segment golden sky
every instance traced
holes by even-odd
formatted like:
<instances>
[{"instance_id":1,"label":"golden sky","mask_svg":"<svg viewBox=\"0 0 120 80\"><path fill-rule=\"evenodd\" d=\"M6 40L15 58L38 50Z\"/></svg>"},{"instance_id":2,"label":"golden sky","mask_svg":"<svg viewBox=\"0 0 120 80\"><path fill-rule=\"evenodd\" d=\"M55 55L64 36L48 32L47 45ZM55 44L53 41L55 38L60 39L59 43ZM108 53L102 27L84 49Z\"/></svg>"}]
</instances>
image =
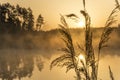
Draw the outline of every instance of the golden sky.
<instances>
[{"instance_id":1,"label":"golden sky","mask_svg":"<svg viewBox=\"0 0 120 80\"><path fill-rule=\"evenodd\" d=\"M76 15L80 16L80 19L83 19L82 15L80 14L80 10L82 10L83 9L82 0L0 0L0 3L4 3L9 2L9 3L14 5L19 4L19 5L27 8L28 7L30 7L32 9L35 16L35 19L40 13L44 17L45 23L45 30L54 29L52 28L57 28L60 23L60 14L64 15L72 13L78 14ZM115 7L115 1L113 0L86 0L86 5L87 10L91 17L92 21L92 26L96 27L100 27L104 26L106 20L109 15L114 7ZM45 63L45 69L39 74L37 72L33 72L37 74L35 74L35 78L33 77L34 80L38 80L36 76L39 76L41 80L57 80L59 77L59 80L67 79L72 80L74 80L73 75L74 77L74 73L73 72L67 73L69 74L64 73L65 71L64 67L62 71L62 69L58 70L60 68L55 69L51 71L49 71L49 67L50 63ZM115 73L116 80L119 80L119 73L120 71L118 66L116 69L116 64L119 64L120 58L114 57L116 58L114 58L107 56L108 57L104 57L102 61L101 59L102 64L99 65L102 66L100 73L103 79L106 74L108 75L105 77L106 79L104 80L109 80L106 77L109 77L108 70L108 65L112 65L112 68ZM104 68L105 70L105 71L103 70ZM58 75L57 77L55 76ZM72 73L72 77L71 75ZM30 80L29 78L28 80ZM108 64L105 64L106 63ZM69 78L70 76L70 79Z\"/></svg>"},{"instance_id":2,"label":"golden sky","mask_svg":"<svg viewBox=\"0 0 120 80\"><path fill-rule=\"evenodd\" d=\"M43 18L44 16L45 22L45 27L43 28L48 29L52 29L58 27L58 25L60 22L60 14L66 15L67 14L74 13L81 17L80 13L78 12L83 9L82 0L0 0L1 3L10 2L8 3L15 4L13 5L19 4L19 5L27 8L28 7L32 8L33 12L36 18L39 15L37 14L42 14ZM92 21L92 26L100 27L105 25L104 24L111 11L115 6L115 1L113 0L86 0L87 9L91 17Z\"/></svg>"}]
</instances>

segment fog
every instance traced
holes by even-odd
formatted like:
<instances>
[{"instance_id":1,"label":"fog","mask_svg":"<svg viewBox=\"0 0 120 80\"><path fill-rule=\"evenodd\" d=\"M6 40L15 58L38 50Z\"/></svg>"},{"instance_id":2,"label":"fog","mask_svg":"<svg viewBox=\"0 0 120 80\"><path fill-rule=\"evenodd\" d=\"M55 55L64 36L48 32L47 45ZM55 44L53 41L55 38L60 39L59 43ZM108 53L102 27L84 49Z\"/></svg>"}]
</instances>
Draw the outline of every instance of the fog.
<instances>
[{"instance_id":1,"label":"fog","mask_svg":"<svg viewBox=\"0 0 120 80\"><path fill-rule=\"evenodd\" d=\"M50 71L49 66L51 61L57 57L63 54L63 52L59 51L59 49L65 46L61 38L62 37L59 32L57 28L56 30L46 31L35 32L31 33L10 35L11 34L0 34L0 73L2 76L0 77L3 77L7 75L11 75L12 72L17 72L15 71L18 70L19 74L17 73L23 80L40 80L38 79L45 80L56 80L58 77L59 79L58 80L65 80L69 79L70 80L74 80L74 76L75 76L73 71L71 71L66 74L65 72L65 68L59 68L55 67L54 69ZM120 30L119 28L115 28L110 37L111 37L108 43L108 47L103 49L102 51L101 58L100 63L101 61L100 67L101 65L100 71L100 75L102 79L108 80L109 79L105 77L109 77L108 70L108 65L111 65L115 74L116 80L120 79L119 78L118 74L120 71L119 66L115 66L120 63L119 62L115 62L119 60L120 52ZM84 46L84 30L80 29L70 29L75 48L76 48L76 52L80 50L77 48L77 44L80 44L83 48ZM99 43L101 33L103 29L101 28L97 28L99 29L93 29L93 44L95 49L95 53L97 53L98 41ZM10 74L4 74L5 71L11 72ZM24 74L20 74L23 70ZM105 71L103 70L106 69ZM30 79L28 78L31 77ZM21 67L22 65L22 69Z\"/></svg>"}]
</instances>

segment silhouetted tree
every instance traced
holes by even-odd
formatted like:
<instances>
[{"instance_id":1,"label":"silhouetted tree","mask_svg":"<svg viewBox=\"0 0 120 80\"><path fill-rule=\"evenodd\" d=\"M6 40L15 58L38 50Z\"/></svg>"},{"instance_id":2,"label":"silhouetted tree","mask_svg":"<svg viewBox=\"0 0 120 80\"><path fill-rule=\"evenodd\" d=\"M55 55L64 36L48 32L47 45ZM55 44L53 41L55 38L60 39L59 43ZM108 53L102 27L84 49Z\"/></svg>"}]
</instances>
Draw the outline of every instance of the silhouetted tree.
<instances>
[{"instance_id":1,"label":"silhouetted tree","mask_svg":"<svg viewBox=\"0 0 120 80\"><path fill-rule=\"evenodd\" d=\"M44 23L44 19L41 14L40 14L37 19L36 24L36 29L38 32L41 28L41 27Z\"/></svg>"},{"instance_id":2,"label":"silhouetted tree","mask_svg":"<svg viewBox=\"0 0 120 80\"><path fill-rule=\"evenodd\" d=\"M34 17L31 9L29 7L28 9L18 6L20 5L15 6L8 4L10 3L7 3L0 5L0 32L4 33L2 32L13 33L23 31L32 31L33 30L34 22Z\"/></svg>"},{"instance_id":3,"label":"silhouetted tree","mask_svg":"<svg viewBox=\"0 0 120 80\"><path fill-rule=\"evenodd\" d=\"M34 22L34 17L32 13L32 11L29 7L28 10L28 30L31 31L33 30Z\"/></svg>"},{"instance_id":4,"label":"silhouetted tree","mask_svg":"<svg viewBox=\"0 0 120 80\"><path fill-rule=\"evenodd\" d=\"M15 32L19 30L21 29L19 29L20 27L19 28L20 24L19 25L20 22L17 16L18 16L18 14L15 7L9 4L10 3L5 3L7 4L2 4L4 5L0 6L1 10L0 8L1 12L0 10L0 28L1 26L0 31L5 32Z\"/></svg>"}]
</instances>

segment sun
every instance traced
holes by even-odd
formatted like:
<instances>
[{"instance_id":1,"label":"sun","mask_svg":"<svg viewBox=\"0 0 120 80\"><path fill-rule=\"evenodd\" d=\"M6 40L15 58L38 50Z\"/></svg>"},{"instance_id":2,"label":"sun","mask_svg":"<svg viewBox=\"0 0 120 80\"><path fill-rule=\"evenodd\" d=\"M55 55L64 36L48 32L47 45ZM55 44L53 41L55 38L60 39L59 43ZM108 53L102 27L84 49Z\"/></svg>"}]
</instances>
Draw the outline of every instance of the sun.
<instances>
[{"instance_id":1,"label":"sun","mask_svg":"<svg viewBox=\"0 0 120 80\"><path fill-rule=\"evenodd\" d=\"M84 55L81 54L77 57L81 60L84 60L85 59Z\"/></svg>"},{"instance_id":2,"label":"sun","mask_svg":"<svg viewBox=\"0 0 120 80\"><path fill-rule=\"evenodd\" d=\"M78 27L83 28L85 27L85 25L84 21L79 21L78 23Z\"/></svg>"}]
</instances>

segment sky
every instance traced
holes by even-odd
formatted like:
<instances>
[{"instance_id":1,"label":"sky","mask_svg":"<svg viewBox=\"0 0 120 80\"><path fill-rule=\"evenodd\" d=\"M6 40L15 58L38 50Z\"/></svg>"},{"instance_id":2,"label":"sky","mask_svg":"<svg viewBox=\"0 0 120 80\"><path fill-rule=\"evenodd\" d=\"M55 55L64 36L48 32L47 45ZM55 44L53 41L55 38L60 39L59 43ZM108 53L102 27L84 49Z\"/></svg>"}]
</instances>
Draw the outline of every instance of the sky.
<instances>
[{"instance_id":1,"label":"sky","mask_svg":"<svg viewBox=\"0 0 120 80\"><path fill-rule=\"evenodd\" d=\"M73 13L77 14L80 18L80 20L83 20L83 16L80 14L80 10L84 9L83 8L82 0L0 0L0 3L4 3L9 2L9 3L14 5L19 4L20 6L28 8L29 7L33 10L33 14L34 14L36 19L39 14L40 14L44 17L45 23L44 30L48 30L58 28L58 24L60 24L60 14L64 15L68 14ZM92 21L92 26L95 27L100 27L104 26L105 22L107 19L112 10L115 6L115 1L113 0L86 0L86 6L87 10L91 17ZM38 79L45 80L74 80L74 72L72 71L67 74L65 72L65 68L59 69L61 68L55 68L51 71L49 70L49 66L51 61L50 60L46 60L45 64L45 68L42 72L38 72L38 70L34 69L37 70L33 72L34 74L32 78L30 79L26 79L26 78L23 80L40 80ZM118 57L105 56L101 61L100 68L101 66L100 73L101 74L99 74L103 80L109 80L108 67L108 65L111 65L112 69L114 72L114 73L116 80L119 80L119 76L120 68L119 70L120 65L115 66L117 65L115 64L120 64L120 57L116 56ZM74 26L71 24L76 24L73 22L68 20L69 23L72 28ZM53 40L51 40L52 43L54 39L55 41L53 42L57 41L54 37ZM119 41L119 39L117 38L113 38L115 39ZM57 42L61 44L59 41ZM50 44L54 45L53 43ZM118 53L120 52L115 51ZM116 43L117 44L120 42ZM57 46L59 46L58 44ZM53 61L53 58L52 59Z\"/></svg>"},{"instance_id":2,"label":"sky","mask_svg":"<svg viewBox=\"0 0 120 80\"><path fill-rule=\"evenodd\" d=\"M44 27L43 29L47 30L57 28L60 23L60 14L64 15L72 13L74 13L80 17L80 20L84 20L83 16L80 14L80 10L84 9L83 8L82 0L0 0L1 3L5 3L8 2L14 5L19 4L19 5L27 8L29 7L33 10L33 14L34 14L36 19L39 14L40 14L44 17L45 23ZM92 22L92 26L95 27L103 27L107 18L112 10L115 6L115 1L113 0L86 0L86 6L87 10L91 17ZM71 21L69 21L70 27L77 26L75 22Z\"/></svg>"}]
</instances>

